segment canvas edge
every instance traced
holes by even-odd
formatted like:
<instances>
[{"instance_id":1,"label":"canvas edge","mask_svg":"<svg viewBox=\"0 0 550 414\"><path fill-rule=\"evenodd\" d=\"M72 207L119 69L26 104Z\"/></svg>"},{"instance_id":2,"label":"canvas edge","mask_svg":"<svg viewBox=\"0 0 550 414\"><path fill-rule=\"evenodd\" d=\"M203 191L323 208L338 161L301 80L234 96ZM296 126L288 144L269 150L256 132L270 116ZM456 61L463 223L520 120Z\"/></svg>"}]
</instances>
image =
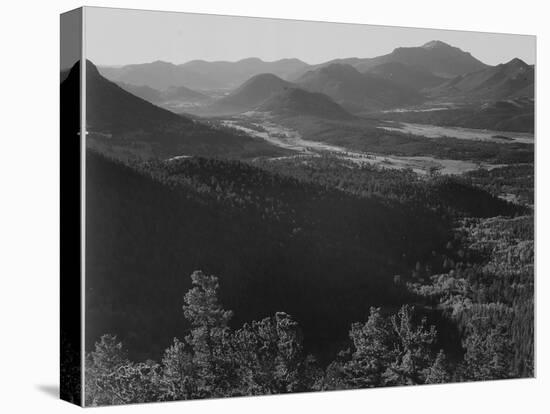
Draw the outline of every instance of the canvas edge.
<instances>
[{"instance_id":1,"label":"canvas edge","mask_svg":"<svg viewBox=\"0 0 550 414\"><path fill-rule=\"evenodd\" d=\"M84 406L84 384L83 313L82 290L83 286L82 259L83 246L81 237L83 228L81 210L83 206L82 196L84 189L82 185L82 147L81 142L83 121L82 116L82 87L83 73L81 64L77 87L70 90L66 87L64 92L60 85L60 133L59 137L60 157L60 193L59 197L60 205L60 272L59 276L60 290L60 314L59 318L60 330L59 334L60 344L60 378L59 395L60 399L79 406ZM83 58L83 7L60 14L60 69L69 75L74 67Z\"/></svg>"}]
</instances>

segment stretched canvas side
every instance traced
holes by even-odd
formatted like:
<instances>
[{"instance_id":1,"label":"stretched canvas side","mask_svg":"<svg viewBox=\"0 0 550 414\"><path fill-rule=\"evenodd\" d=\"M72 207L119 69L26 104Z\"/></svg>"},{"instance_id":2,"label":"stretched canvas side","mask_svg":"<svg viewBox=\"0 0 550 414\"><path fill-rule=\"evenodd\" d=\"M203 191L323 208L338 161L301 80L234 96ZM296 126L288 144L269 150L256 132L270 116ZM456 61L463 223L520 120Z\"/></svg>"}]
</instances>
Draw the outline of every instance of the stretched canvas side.
<instances>
[{"instance_id":1,"label":"stretched canvas side","mask_svg":"<svg viewBox=\"0 0 550 414\"><path fill-rule=\"evenodd\" d=\"M82 79L80 63L82 57L83 9L79 8L60 15L60 171L60 398L74 404L83 405L83 365L82 338L83 334L82 317L82 254L83 248L82 239L82 211L83 207L82 196L82 152L85 147L81 144L82 108L82 100L81 89Z\"/></svg>"}]
</instances>

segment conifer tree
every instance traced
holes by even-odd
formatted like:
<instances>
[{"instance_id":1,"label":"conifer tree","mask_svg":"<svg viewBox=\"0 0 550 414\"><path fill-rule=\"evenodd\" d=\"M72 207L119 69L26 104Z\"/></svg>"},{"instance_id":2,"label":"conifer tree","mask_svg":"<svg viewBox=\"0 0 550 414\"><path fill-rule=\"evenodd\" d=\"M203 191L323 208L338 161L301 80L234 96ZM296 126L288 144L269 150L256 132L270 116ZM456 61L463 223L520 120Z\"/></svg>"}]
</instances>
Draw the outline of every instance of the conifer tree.
<instances>
[{"instance_id":1,"label":"conifer tree","mask_svg":"<svg viewBox=\"0 0 550 414\"><path fill-rule=\"evenodd\" d=\"M198 382L197 391L199 397L218 397L232 395L232 391L235 387L236 377L236 372L231 350L231 334L228 324L232 316L232 312L223 309L218 301L217 292L219 286L217 277L207 275L200 271L195 271L191 276L193 287L184 297L184 315L191 323L192 327L191 332L185 339L193 351L193 363L197 371Z\"/></svg>"},{"instance_id":2,"label":"conifer tree","mask_svg":"<svg viewBox=\"0 0 550 414\"><path fill-rule=\"evenodd\" d=\"M172 345L166 349L162 360L163 374L163 379L166 385L166 392L169 399L177 400L194 398L197 392L197 373L193 361L192 355L186 343L174 338Z\"/></svg>"}]
</instances>

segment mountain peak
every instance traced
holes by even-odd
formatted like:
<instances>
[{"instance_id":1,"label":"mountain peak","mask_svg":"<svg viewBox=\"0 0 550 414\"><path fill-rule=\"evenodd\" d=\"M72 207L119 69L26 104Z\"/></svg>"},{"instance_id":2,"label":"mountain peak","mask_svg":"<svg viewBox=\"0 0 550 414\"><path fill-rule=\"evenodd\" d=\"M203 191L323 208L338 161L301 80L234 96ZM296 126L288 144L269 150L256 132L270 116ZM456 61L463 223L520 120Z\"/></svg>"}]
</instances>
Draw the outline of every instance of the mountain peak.
<instances>
[{"instance_id":1,"label":"mountain peak","mask_svg":"<svg viewBox=\"0 0 550 414\"><path fill-rule=\"evenodd\" d=\"M278 93L273 95L267 100L262 103L258 109L263 112L270 112L282 115L287 115L294 116L299 115L319 117L326 119L353 119L354 117L325 94L307 91L302 89L292 87L288 87Z\"/></svg>"},{"instance_id":2,"label":"mountain peak","mask_svg":"<svg viewBox=\"0 0 550 414\"><path fill-rule=\"evenodd\" d=\"M97 67L93 62L88 59L86 61L86 72L87 76L94 75L94 76L98 76L100 75L99 71Z\"/></svg>"},{"instance_id":3,"label":"mountain peak","mask_svg":"<svg viewBox=\"0 0 550 414\"><path fill-rule=\"evenodd\" d=\"M88 77L92 77L101 76L99 72L99 71L94 63L87 59L86 62L86 76ZM80 77L80 60L79 60L71 67L68 74L66 78L74 78L79 79Z\"/></svg>"},{"instance_id":4,"label":"mountain peak","mask_svg":"<svg viewBox=\"0 0 550 414\"><path fill-rule=\"evenodd\" d=\"M167 125L174 126L182 126L187 125L192 121L154 105L125 90L113 82L103 77L95 66L90 60L86 60L86 95L87 103L86 120L88 129L92 131L123 131L154 130L160 126L164 129ZM76 64L73 70L77 70Z\"/></svg>"},{"instance_id":5,"label":"mountain peak","mask_svg":"<svg viewBox=\"0 0 550 414\"><path fill-rule=\"evenodd\" d=\"M330 63L330 64L321 68L319 72L326 74L334 75L339 76L337 75L343 76L356 75L360 73L352 66L348 64L340 63Z\"/></svg>"},{"instance_id":6,"label":"mountain peak","mask_svg":"<svg viewBox=\"0 0 550 414\"><path fill-rule=\"evenodd\" d=\"M249 80L255 79L260 80L272 79L275 80L282 80L280 77L272 73L266 73L260 73L251 77Z\"/></svg>"},{"instance_id":7,"label":"mountain peak","mask_svg":"<svg viewBox=\"0 0 550 414\"><path fill-rule=\"evenodd\" d=\"M252 109L273 95L293 85L271 73L262 73L252 77L246 81L234 91L215 102L211 107L212 111L216 113L237 113Z\"/></svg>"},{"instance_id":8,"label":"mountain peak","mask_svg":"<svg viewBox=\"0 0 550 414\"><path fill-rule=\"evenodd\" d=\"M512 59L508 62L504 64L508 66L522 67L526 67L528 66L526 62L525 62L521 59L516 57Z\"/></svg>"},{"instance_id":9,"label":"mountain peak","mask_svg":"<svg viewBox=\"0 0 550 414\"><path fill-rule=\"evenodd\" d=\"M284 58L274 61L280 63L286 62L284 63L296 63L304 64L306 63L297 58Z\"/></svg>"},{"instance_id":10,"label":"mountain peak","mask_svg":"<svg viewBox=\"0 0 550 414\"><path fill-rule=\"evenodd\" d=\"M452 48L452 46L444 42L437 40L434 40L430 41L421 46L421 47L426 49L443 48Z\"/></svg>"},{"instance_id":11,"label":"mountain peak","mask_svg":"<svg viewBox=\"0 0 550 414\"><path fill-rule=\"evenodd\" d=\"M264 86L268 88L274 86L285 85L288 83L276 75L271 73L261 73L253 76L242 84L236 91L241 90L248 87L260 85Z\"/></svg>"},{"instance_id":12,"label":"mountain peak","mask_svg":"<svg viewBox=\"0 0 550 414\"><path fill-rule=\"evenodd\" d=\"M152 62L151 61L151 65L158 66L174 66L174 64L173 63L161 60L156 60Z\"/></svg>"},{"instance_id":13,"label":"mountain peak","mask_svg":"<svg viewBox=\"0 0 550 414\"><path fill-rule=\"evenodd\" d=\"M238 61L237 63L249 63L247 64L254 63L263 63L265 62L261 59L257 57L247 57L249 58L245 58Z\"/></svg>"},{"instance_id":14,"label":"mountain peak","mask_svg":"<svg viewBox=\"0 0 550 414\"><path fill-rule=\"evenodd\" d=\"M400 62L415 67L420 67L440 77L450 78L467 73L486 68L485 64L474 57L468 52L466 52L457 47L448 44L438 40L433 40L421 46L396 48L392 53L372 59L369 63L371 67L377 64L392 61Z\"/></svg>"}]
</instances>

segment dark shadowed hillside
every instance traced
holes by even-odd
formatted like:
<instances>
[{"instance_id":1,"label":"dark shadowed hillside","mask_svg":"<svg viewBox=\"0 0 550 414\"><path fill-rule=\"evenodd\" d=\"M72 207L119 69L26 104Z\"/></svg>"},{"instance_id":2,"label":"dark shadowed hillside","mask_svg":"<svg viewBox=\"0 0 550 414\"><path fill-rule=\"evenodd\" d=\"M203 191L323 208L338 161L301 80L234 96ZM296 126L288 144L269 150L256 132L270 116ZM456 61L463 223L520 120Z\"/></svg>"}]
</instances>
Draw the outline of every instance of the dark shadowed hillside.
<instances>
[{"instance_id":1,"label":"dark shadowed hillside","mask_svg":"<svg viewBox=\"0 0 550 414\"><path fill-rule=\"evenodd\" d=\"M167 125L182 126L193 122L188 119L177 115L156 106L126 91L114 83L105 79L91 62L87 60L86 71L86 78L87 120L88 128L92 131L112 131L137 130L158 127Z\"/></svg>"},{"instance_id":2,"label":"dark shadowed hillside","mask_svg":"<svg viewBox=\"0 0 550 414\"><path fill-rule=\"evenodd\" d=\"M326 95L320 93L310 92L296 88L288 88L283 91L273 96L258 107L258 111L263 111L270 112L275 115L286 116L311 116L326 119L339 119L346 120L355 118L348 112Z\"/></svg>"},{"instance_id":3,"label":"dark shadowed hillside","mask_svg":"<svg viewBox=\"0 0 550 414\"><path fill-rule=\"evenodd\" d=\"M145 157L167 158L184 155L202 155L238 158L284 155L287 151L275 147L264 141L230 131L224 128L211 126L174 113L154 105L124 90L114 83L102 77L92 63L87 61L87 116L88 138L90 145L99 150L122 158ZM75 66L62 86L78 82L78 66Z\"/></svg>"},{"instance_id":4,"label":"dark shadowed hillside","mask_svg":"<svg viewBox=\"0 0 550 414\"><path fill-rule=\"evenodd\" d=\"M208 110L215 113L236 113L251 110L255 108L269 98L287 88L294 87L292 84L272 74L267 73L257 75L248 80L228 95L215 102Z\"/></svg>"},{"instance_id":5,"label":"dark shadowed hillside","mask_svg":"<svg viewBox=\"0 0 550 414\"><path fill-rule=\"evenodd\" d=\"M434 210L451 211L456 200L445 189L449 184L439 182L427 187L408 174L396 173L390 182L376 179L377 170L363 170L356 176L362 180L370 174L377 183L372 192L359 182L350 182L349 167L340 168L341 180L312 182L299 174L294 164L292 176L285 176L241 163L194 158L163 162L135 163L130 167L89 150L87 161L87 196L89 213L87 217L87 274L95 275L86 284L88 347L104 332L115 333L128 344L133 355L145 358L155 355L168 344L173 336L183 333L186 326L181 313L182 295L189 287L188 273L197 268L218 275L223 283L222 302L238 314L237 324L282 310L291 312L304 328L307 345L312 350L330 354L347 333L349 322L362 318L371 305L391 306L403 299L403 291L393 284L393 275L406 271L418 260L429 257L444 246L449 236L450 222ZM482 196L484 209L504 213L509 207L501 201L465 184L460 186L459 210L479 207L465 201ZM364 192L346 191L335 187L341 184L364 188ZM384 188L399 198L378 198ZM431 193L429 207L421 202L425 190ZM408 197L402 198L402 186L410 188ZM329 178L336 171L323 168Z\"/></svg>"},{"instance_id":6,"label":"dark shadowed hillside","mask_svg":"<svg viewBox=\"0 0 550 414\"><path fill-rule=\"evenodd\" d=\"M418 257L430 252L446 239L446 224L429 213L395 208L374 200L366 200L267 172L241 164L202 159L192 159L138 166L135 170L89 151L87 176L88 206L87 232L88 242L87 273L95 276L87 282L87 321L89 346L104 332L116 333L126 340L134 355L153 356L186 327L180 312L183 294L189 287L188 273L200 268L218 275L226 287L222 293L223 303L239 312L243 321L264 316L283 309L293 314L303 325L312 343L325 352L346 335L348 322L362 317L370 304L393 302L392 275L408 262L402 258L403 251Z\"/></svg>"}]
</instances>

